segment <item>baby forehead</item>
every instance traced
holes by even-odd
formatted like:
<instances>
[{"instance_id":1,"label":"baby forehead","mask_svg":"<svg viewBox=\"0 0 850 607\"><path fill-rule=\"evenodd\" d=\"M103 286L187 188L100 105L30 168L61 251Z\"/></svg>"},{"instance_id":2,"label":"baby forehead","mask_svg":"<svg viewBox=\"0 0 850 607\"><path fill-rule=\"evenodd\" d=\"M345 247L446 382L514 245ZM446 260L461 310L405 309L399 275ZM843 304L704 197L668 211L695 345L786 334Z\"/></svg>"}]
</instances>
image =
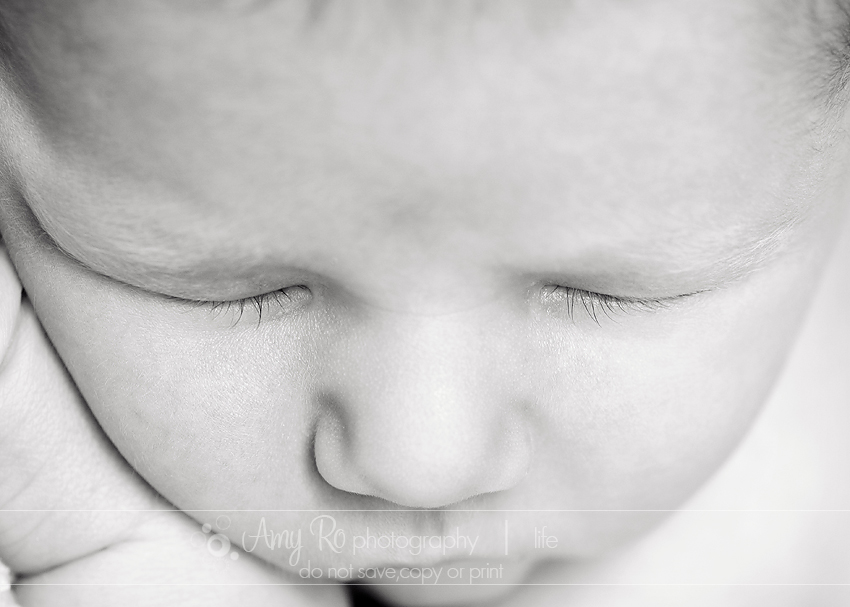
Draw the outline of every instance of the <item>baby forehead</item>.
<instances>
[{"instance_id":1,"label":"baby forehead","mask_svg":"<svg viewBox=\"0 0 850 607\"><path fill-rule=\"evenodd\" d=\"M314 16L315 28L303 20L293 26L286 11L307 9L308 3L268 3L234 21L222 18L236 5L221 3L200 10L200 3L169 4L117 2L94 16L80 13L88 44L46 44L31 56L44 109L42 124L53 165L31 168L29 201L48 231L66 249L109 274L130 261L163 267L217 262L301 257L357 262L354 252L400 261L437 255L454 261L488 259L546 269L566 259L588 258L601 250L671 259L686 251L692 264L727 258L730 250L758 249L803 214L814 193L803 181L813 162L814 135L799 127L803 113L785 74L775 75L748 46L765 33L739 24L758 2L655 2L626 3L468 2L448 3L332 3ZM548 6L560 6L558 28L540 17ZM475 23L473 7L482 8L481 30L453 26ZM688 244L683 249L661 247L665 239Z\"/></svg>"},{"instance_id":2,"label":"baby forehead","mask_svg":"<svg viewBox=\"0 0 850 607\"><path fill-rule=\"evenodd\" d=\"M571 59L609 54L621 47L640 54L690 46L705 51L718 45L741 48L742 41L765 56L796 55L798 59L830 55L825 43L830 37L841 39L847 15L840 0L773 1L769 0L696 0L684 3L673 0L602 0L595 2L552 0L351 0L176 0L172 2L118 0L110 3L82 1L38 0L31 2L12 1L0 4L0 14L14 43L37 60L60 49L71 62L82 57L81 76L104 69L128 52L136 56L138 69L156 58L149 47L159 47L166 53L179 49L180 64L191 65L198 60L217 63L220 71L245 59L258 64L292 62L297 51L320 63L335 55L365 60L418 53L419 69L439 58L458 63L461 51L505 52L529 60L534 51L548 55L542 59L554 59L548 44L556 40L574 51ZM747 61L723 65L724 69L747 68L751 57ZM616 54L612 59L630 61L628 55ZM436 62L439 68L446 68L446 62ZM351 67L342 61L336 67Z\"/></svg>"},{"instance_id":3,"label":"baby forehead","mask_svg":"<svg viewBox=\"0 0 850 607\"><path fill-rule=\"evenodd\" d=\"M796 30L817 29L809 2L636 0L632 2L565 2L558 0L437 0L433 2L363 0L348 2L309 0L179 0L173 3L117 1L113 3L40 0L25 10L22 3L0 10L33 90L30 99L42 111L41 124L55 137L85 135L105 144L97 128L107 128L129 148L180 123L179 138L187 142L192 126L226 138L238 129L269 130L270 137L293 139L281 126L309 129L315 139L328 135L342 141L364 127L386 140L400 134L413 152L427 148L451 162L470 155L468 140L482 150L512 138L532 145L548 132L564 141L565 134L581 148L581 125L598 122L584 134L596 140L618 129L622 139L648 140L647 131L675 135L679 122L704 120L714 131L738 128L740 122L764 115L776 122L812 109L806 102L818 96L813 81L828 79L829 49ZM809 26L787 27L805 13ZM808 58L823 56L815 71ZM815 4L830 4L833 0L809 0Z\"/></svg>"},{"instance_id":4,"label":"baby forehead","mask_svg":"<svg viewBox=\"0 0 850 607\"><path fill-rule=\"evenodd\" d=\"M239 173L257 183L269 182L268 173L304 175L304 166L333 165L336 173L371 159L370 170L401 173L403 179L439 174L440 179L492 171L521 179L532 170L563 174L573 190L583 182L614 180L639 191L641 178L663 182L656 151L673 150L683 170L715 171L719 151L740 164L748 152L770 137L777 143L807 129L815 111L799 100L815 96L794 86L812 80L810 72L794 79L799 58L778 68L782 54L752 48L767 40L765 1L707 1L563 2L556 0L434 1L212 1L75 3L41 0L33 6L52 6L41 15L36 7L20 18L15 35L29 66L39 126L52 146L84 151L108 163L122 162L131 171L167 174L169 169L221 191L249 187L228 178ZM590 191L575 194L596 201L601 193Z\"/></svg>"}]
</instances>

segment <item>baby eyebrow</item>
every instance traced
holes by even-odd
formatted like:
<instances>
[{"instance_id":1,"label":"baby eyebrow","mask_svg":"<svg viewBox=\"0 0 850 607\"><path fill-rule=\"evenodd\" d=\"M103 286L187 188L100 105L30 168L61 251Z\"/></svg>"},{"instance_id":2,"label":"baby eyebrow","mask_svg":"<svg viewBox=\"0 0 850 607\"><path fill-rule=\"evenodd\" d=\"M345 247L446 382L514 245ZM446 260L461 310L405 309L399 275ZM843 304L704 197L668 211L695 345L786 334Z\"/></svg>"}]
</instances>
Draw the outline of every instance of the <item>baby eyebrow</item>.
<instances>
[{"instance_id":1,"label":"baby eyebrow","mask_svg":"<svg viewBox=\"0 0 850 607\"><path fill-rule=\"evenodd\" d=\"M752 231L756 233L748 237L742 242L737 238L718 249L724 252L718 256L715 251L702 253L689 250L688 243L681 243L676 247L684 258L700 259L693 269L687 268L681 272L696 274L705 282L717 286L743 279L774 261L793 248L791 235L794 230L804 219L800 216L794 215L783 218L779 223L761 225Z\"/></svg>"},{"instance_id":2,"label":"baby eyebrow","mask_svg":"<svg viewBox=\"0 0 850 607\"><path fill-rule=\"evenodd\" d=\"M109 241L98 245L99 238L82 239L80 232L67 229L42 208L25 199L24 205L39 238L47 242L66 257L94 273L144 290L191 299L203 299L214 290L231 291L235 297L239 290L275 289L282 287L277 282L283 276L322 272L292 255L280 250L273 260L237 250L226 251L199 240L200 251L188 258L185 246L175 248L138 242L132 230L113 231ZM625 250L578 251L548 269L552 277L562 274L568 281L573 273L559 270L586 267L587 286L590 291L607 280L617 288L634 289L633 296L664 294L684 294L721 287L744 278L773 261L785 251L794 249L790 234L807 216L803 213L787 213L717 237L700 245L683 238L660 247L641 246ZM223 292L215 296L226 299L230 294ZM582 284L566 284L583 288ZM595 265L598 271L589 270Z\"/></svg>"},{"instance_id":3,"label":"baby eyebrow","mask_svg":"<svg viewBox=\"0 0 850 607\"><path fill-rule=\"evenodd\" d=\"M607 249L603 243L560 261L563 268L577 268L577 276L584 276L588 285L609 283L615 287L632 288L632 292L627 294L653 296L657 294L681 295L719 288L738 282L799 250L804 241L801 237L805 234L803 226L813 218L811 208L801 205L774 216L765 216L719 228L715 225L705 225L704 229L698 229L699 221L694 221L688 234L675 225L666 224L666 230L684 235L673 239L660 228L655 239L645 237L629 246L628 240Z\"/></svg>"},{"instance_id":4,"label":"baby eyebrow","mask_svg":"<svg viewBox=\"0 0 850 607\"><path fill-rule=\"evenodd\" d=\"M187 264L184 257L163 247L158 248L162 262L156 263L135 254L132 259L122 258L119 251L131 249L141 249L138 243L125 239L115 250L97 245L94 238L85 241L72 230L59 228L56 220L49 216L38 206L21 194L18 208L12 217L11 228L29 235L28 239L51 248L68 260L97 275L146 291L168 293L173 290L176 296L198 292L209 289L211 279L220 279L221 273L216 271L217 276L210 276L209 265L216 265L213 258ZM250 262L245 260L242 267L246 267Z\"/></svg>"},{"instance_id":5,"label":"baby eyebrow","mask_svg":"<svg viewBox=\"0 0 850 607\"><path fill-rule=\"evenodd\" d=\"M764 235L748 245L729 248L725 256L696 265L686 264L679 270L665 269L654 270L657 260L632 256L632 264L624 263L623 256L606 264L598 276L591 272L584 277L568 274L563 284L617 296L654 297L678 296L723 288L747 278L780 257L789 248L787 234L791 227L783 226ZM241 297L248 291L254 294L276 290L283 285L244 275L240 278L235 271L211 272L209 268L219 266L209 259L200 259L193 263L163 264L139 260L130 265L125 261L103 250L101 263L96 260L81 259L57 243L56 247L66 256L95 273L116 281L148 291L192 300L223 300ZM283 263L260 268L256 259L243 258L236 265L231 265L236 257L231 257L226 268L254 268L260 276L302 275L305 271L296 265L285 267ZM565 262L562 267L575 267L582 264L573 259ZM558 276L557 271L549 276Z\"/></svg>"}]
</instances>

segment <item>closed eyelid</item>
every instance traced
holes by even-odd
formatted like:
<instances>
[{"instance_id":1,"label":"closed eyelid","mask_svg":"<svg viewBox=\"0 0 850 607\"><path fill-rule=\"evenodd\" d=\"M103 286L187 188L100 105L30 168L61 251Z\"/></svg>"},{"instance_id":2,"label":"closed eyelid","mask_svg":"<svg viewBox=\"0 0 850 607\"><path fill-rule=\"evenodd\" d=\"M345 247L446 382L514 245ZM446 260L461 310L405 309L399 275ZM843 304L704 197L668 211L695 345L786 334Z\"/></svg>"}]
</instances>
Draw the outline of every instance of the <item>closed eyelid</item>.
<instances>
[{"instance_id":1,"label":"closed eyelid","mask_svg":"<svg viewBox=\"0 0 850 607\"><path fill-rule=\"evenodd\" d=\"M201 309L209 313L214 317L227 316L231 318L231 326L235 326L243 321L246 316L256 319L257 327L263 322L264 316L271 314L272 318L276 318L281 314L287 314L302 308L312 300L312 293L308 286L302 285L295 285L263 294L231 300L190 300L176 297L166 296L169 300L188 306L192 309Z\"/></svg>"},{"instance_id":2,"label":"closed eyelid","mask_svg":"<svg viewBox=\"0 0 850 607\"><path fill-rule=\"evenodd\" d=\"M691 297L707 291L701 291L655 298L621 297L596 292L588 290L560 285L548 285L545 289L547 303L555 303L564 309L571 320L576 320L576 312L584 313L598 325L603 316L613 320L618 316L640 313L650 313L673 307Z\"/></svg>"}]
</instances>

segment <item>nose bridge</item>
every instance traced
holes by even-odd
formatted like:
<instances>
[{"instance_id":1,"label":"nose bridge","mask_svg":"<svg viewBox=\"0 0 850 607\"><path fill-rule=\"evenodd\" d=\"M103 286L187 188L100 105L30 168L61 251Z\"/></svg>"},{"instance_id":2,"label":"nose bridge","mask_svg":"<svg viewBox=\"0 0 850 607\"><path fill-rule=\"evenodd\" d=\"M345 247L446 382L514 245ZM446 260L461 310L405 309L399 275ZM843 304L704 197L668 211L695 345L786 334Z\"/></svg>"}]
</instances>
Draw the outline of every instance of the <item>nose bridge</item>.
<instances>
[{"instance_id":1,"label":"nose bridge","mask_svg":"<svg viewBox=\"0 0 850 607\"><path fill-rule=\"evenodd\" d=\"M474 495L505 489L522 477L528 464L528 438L517 393L509 380L513 348L505 347L512 337L493 331L492 317L467 313L431 317L391 314L353 330L335 359L330 389L335 405L324 410L317 429L316 452L318 468L327 481L341 489L381 497L400 504L418 507L436 507L453 503Z\"/></svg>"},{"instance_id":2,"label":"nose bridge","mask_svg":"<svg viewBox=\"0 0 850 607\"><path fill-rule=\"evenodd\" d=\"M413 415L423 421L436 417L458 414L480 404L482 394L472 397L488 372L492 355L492 346L483 332L457 318L433 318L406 318L401 322L383 328L381 336L371 343L380 344L381 349L373 351L377 359L367 362L368 372L376 373L379 380L372 398L364 398L367 408L379 408L382 415L386 415L387 399L398 403L388 409L408 416ZM458 407L458 400L468 401L464 407ZM369 340L364 342L359 345L370 348ZM369 360L364 356L361 361Z\"/></svg>"},{"instance_id":3,"label":"nose bridge","mask_svg":"<svg viewBox=\"0 0 850 607\"><path fill-rule=\"evenodd\" d=\"M437 470L443 460L459 460L464 452L471 455L488 447L483 442L491 439L488 426L495 423L503 403L497 398L498 386L487 381L491 365L492 351L483 335L460 322L443 319L417 319L407 327L397 326L381 339L382 349L374 352L379 358L362 370L361 378L373 374L375 382L368 392L357 395L361 423L368 424L372 430L383 430L384 444L395 452L427 458L422 464Z\"/></svg>"}]
</instances>

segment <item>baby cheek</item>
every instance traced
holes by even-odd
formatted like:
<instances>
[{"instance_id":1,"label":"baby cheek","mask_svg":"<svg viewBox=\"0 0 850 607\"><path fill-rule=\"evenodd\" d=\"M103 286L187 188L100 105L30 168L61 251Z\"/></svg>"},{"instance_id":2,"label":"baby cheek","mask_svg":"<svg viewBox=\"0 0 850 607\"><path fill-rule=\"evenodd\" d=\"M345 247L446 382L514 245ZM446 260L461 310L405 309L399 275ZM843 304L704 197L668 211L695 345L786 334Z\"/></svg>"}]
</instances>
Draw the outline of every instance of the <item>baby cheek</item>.
<instances>
[{"instance_id":1,"label":"baby cheek","mask_svg":"<svg viewBox=\"0 0 850 607\"><path fill-rule=\"evenodd\" d=\"M564 495L576 496L575 508L675 508L717 468L748 429L773 384L790 345L804 306L785 281L766 282L761 287L708 295L700 305L680 311L668 310L654 318L586 329L578 339L574 330L551 326L540 360L548 360L548 371L541 374L540 431L546 438L541 443L559 446L561 469L557 475ZM652 331L643 330L641 323L651 323Z\"/></svg>"},{"instance_id":2,"label":"baby cheek","mask_svg":"<svg viewBox=\"0 0 850 607\"><path fill-rule=\"evenodd\" d=\"M311 399L306 387L312 372L312 348L303 328L279 329L265 336L259 327L223 331L211 330L172 314L158 316L149 314L126 315L122 322L99 325L96 343L75 359L78 380L90 406L119 450L157 490L184 509L217 507L238 508L240 496L253 495L252 508L279 507L279 496L268 496L268 478L275 479L275 486L297 487L312 470L305 444L311 417ZM289 497L306 494L293 491Z\"/></svg>"}]
</instances>

